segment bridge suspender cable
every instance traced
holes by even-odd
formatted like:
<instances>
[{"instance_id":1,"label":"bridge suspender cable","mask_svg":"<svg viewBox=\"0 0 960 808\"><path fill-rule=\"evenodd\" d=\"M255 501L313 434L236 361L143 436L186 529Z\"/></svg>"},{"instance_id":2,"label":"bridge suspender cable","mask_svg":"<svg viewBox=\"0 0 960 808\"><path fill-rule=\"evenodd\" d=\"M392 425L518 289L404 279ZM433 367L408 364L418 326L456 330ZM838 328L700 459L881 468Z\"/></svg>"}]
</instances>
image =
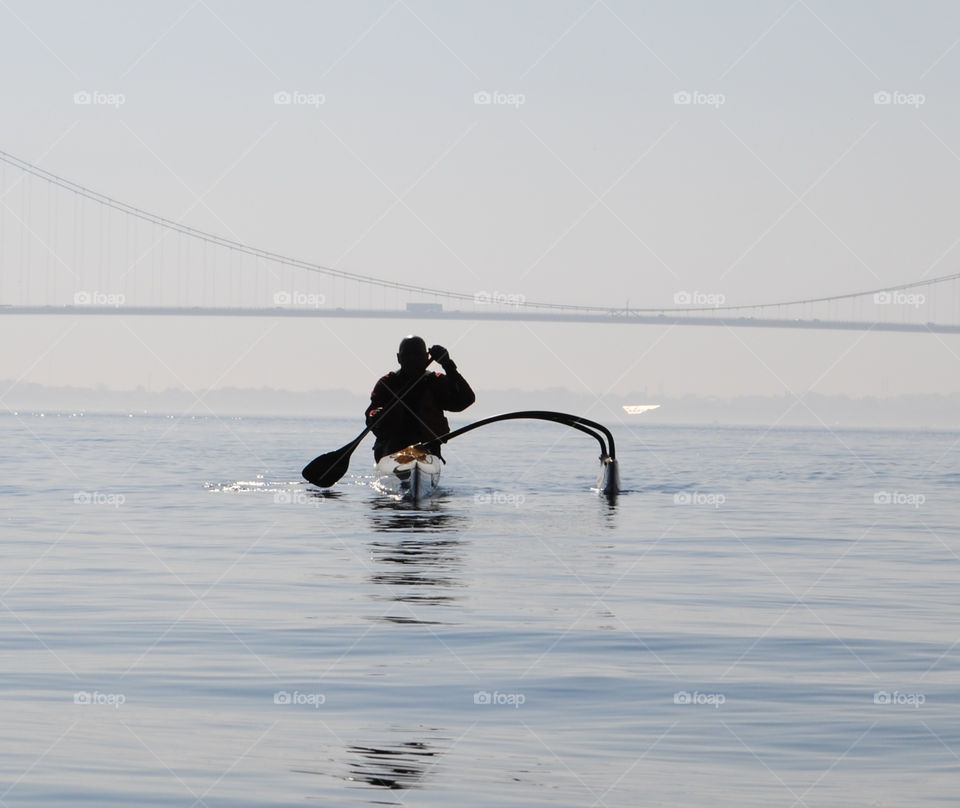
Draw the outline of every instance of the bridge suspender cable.
<instances>
[{"instance_id":1,"label":"bridge suspender cable","mask_svg":"<svg viewBox=\"0 0 960 808\"><path fill-rule=\"evenodd\" d=\"M382 287L472 303L476 302L476 296L472 294L441 290L349 272L260 249L165 218L120 201L45 170L0 149L0 160L40 179L103 205L150 223L211 244L228 248L252 256L306 271ZM830 302L885 293L896 292L960 279L960 272L949 275L864 291L824 297L794 300L772 303L690 307L630 308L578 305L525 301L522 306L526 309L542 309L558 311L608 314L614 318L629 318L629 314L661 313L742 311Z\"/></svg>"},{"instance_id":2,"label":"bridge suspender cable","mask_svg":"<svg viewBox=\"0 0 960 808\"><path fill-rule=\"evenodd\" d=\"M0 151L0 160L16 167L25 172L96 202L148 222L214 245L225 247L256 257L282 264L335 277L363 282L385 287L472 301L475 296L466 294L433 289L397 281L391 281L349 272L281 255L270 251L257 248L165 218L107 196L87 187L71 181L28 163L8 153Z\"/></svg>"}]
</instances>

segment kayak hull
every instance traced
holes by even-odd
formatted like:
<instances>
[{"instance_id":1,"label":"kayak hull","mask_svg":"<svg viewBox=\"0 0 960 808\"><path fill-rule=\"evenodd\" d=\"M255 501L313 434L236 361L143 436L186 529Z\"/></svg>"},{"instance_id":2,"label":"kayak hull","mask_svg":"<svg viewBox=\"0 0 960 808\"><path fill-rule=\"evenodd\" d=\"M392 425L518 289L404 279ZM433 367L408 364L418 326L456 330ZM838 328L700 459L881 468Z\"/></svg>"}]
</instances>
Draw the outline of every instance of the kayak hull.
<instances>
[{"instance_id":1,"label":"kayak hull","mask_svg":"<svg viewBox=\"0 0 960 808\"><path fill-rule=\"evenodd\" d=\"M409 447L392 454L382 457L375 466L375 478L374 487L381 492L401 501L418 502L429 498L435 494L439 485L441 462L438 457L413 447Z\"/></svg>"}]
</instances>

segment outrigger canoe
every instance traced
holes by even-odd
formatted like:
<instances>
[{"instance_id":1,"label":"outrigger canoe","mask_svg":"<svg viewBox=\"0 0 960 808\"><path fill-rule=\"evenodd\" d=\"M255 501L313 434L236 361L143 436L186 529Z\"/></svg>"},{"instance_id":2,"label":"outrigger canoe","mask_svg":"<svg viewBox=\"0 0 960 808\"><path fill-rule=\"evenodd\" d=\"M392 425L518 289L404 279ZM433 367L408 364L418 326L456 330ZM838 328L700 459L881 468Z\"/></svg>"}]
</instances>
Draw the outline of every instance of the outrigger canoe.
<instances>
[{"instance_id":1,"label":"outrigger canoe","mask_svg":"<svg viewBox=\"0 0 960 808\"><path fill-rule=\"evenodd\" d=\"M376 463L374 487L379 491L399 500L417 503L432 496L438 489L441 467L441 459L415 446L411 446L383 457Z\"/></svg>"},{"instance_id":2,"label":"outrigger canoe","mask_svg":"<svg viewBox=\"0 0 960 808\"><path fill-rule=\"evenodd\" d=\"M376 477L374 488L402 500L418 502L431 496L437 491L442 460L430 453L425 444L415 444L380 459L375 468ZM600 470L595 490L612 501L620 491L619 469L612 432L601 424L573 414L550 411L523 411L503 414L486 418L435 438L442 443L482 426L500 421L519 419L534 419L556 422L576 429L594 438L600 446ZM307 481L321 488L328 488L341 479L348 470L350 456L373 427L371 423L352 441L340 449L317 457L303 468L302 475Z\"/></svg>"}]
</instances>

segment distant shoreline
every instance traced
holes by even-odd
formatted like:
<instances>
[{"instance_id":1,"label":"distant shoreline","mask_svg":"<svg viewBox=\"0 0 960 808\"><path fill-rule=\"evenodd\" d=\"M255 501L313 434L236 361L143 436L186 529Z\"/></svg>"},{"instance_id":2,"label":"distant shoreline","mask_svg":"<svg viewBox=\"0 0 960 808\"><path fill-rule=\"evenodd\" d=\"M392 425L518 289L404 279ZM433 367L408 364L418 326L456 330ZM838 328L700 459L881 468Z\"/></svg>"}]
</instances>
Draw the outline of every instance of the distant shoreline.
<instances>
[{"instance_id":1,"label":"distant shoreline","mask_svg":"<svg viewBox=\"0 0 960 808\"><path fill-rule=\"evenodd\" d=\"M479 390L478 403L464 414L454 414L450 420L467 421L510 410L547 409L571 412L626 426L667 425L700 425L879 428L960 430L960 394L852 398L847 396L808 393L798 398L788 393L777 396L745 396L723 399L697 396L663 397L645 391L597 396L556 388L532 391L510 390ZM180 388L161 391L100 389L73 387L48 387L32 383L0 382L9 391L4 398L5 410L29 413L207 416L343 417L361 420L367 396L343 389L301 391L225 388L194 393ZM658 409L638 415L627 415L624 404L659 403Z\"/></svg>"}]
</instances>

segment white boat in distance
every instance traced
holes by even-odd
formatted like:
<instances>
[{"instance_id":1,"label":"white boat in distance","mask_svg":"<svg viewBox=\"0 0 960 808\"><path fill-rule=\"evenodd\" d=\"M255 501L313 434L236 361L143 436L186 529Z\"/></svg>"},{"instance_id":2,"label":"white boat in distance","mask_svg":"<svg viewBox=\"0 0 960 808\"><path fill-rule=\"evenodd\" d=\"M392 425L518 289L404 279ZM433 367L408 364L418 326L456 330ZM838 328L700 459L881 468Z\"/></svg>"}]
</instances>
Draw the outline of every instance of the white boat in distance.
<instances>
[{"instance_id":1,"label":"white boat in distance","mask_svg":"<svg viewBox=\"0 0 960 808\"><path fill-rule=\"evenodd\" d=\"M376 463L374 487L379 491L401 501L419 502L432 496L438 489L441 467L441 461L438 457L413 446L404 449L383 457Z\"/></svg>"},{"instance_id":2,"label":"white boat in distance","mask_svg":"<svg viewBox=\"0 0 960 808\"><path fill-rule=\"evenodd\" d=\"M623 405L623 409L627 414L636 415L659 408L661 404L642 404L640 405Z\"/></svg>"}]
</instances>

